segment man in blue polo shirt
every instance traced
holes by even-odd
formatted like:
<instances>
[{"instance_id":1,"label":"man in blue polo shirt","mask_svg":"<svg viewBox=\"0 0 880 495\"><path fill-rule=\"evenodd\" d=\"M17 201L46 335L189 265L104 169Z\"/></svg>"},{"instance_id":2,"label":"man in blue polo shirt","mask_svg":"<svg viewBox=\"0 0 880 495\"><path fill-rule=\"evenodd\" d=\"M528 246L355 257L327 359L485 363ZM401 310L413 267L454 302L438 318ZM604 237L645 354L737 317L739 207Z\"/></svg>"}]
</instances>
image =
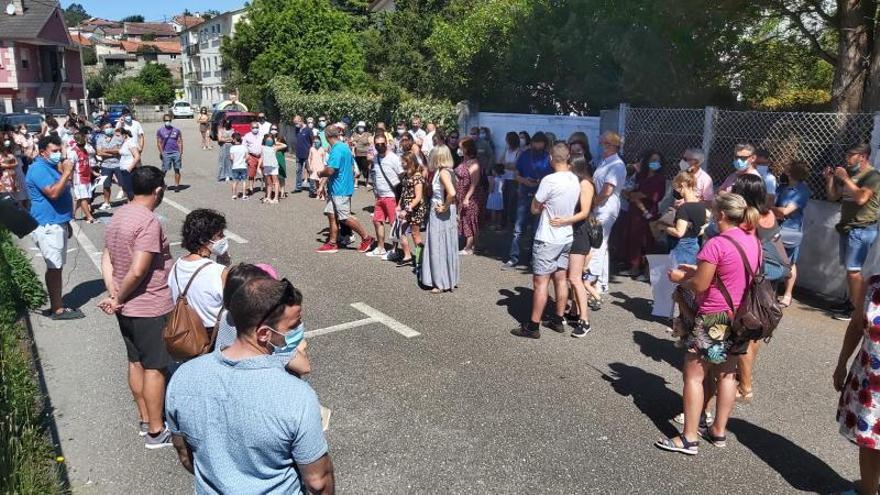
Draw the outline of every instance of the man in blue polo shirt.
<instances>
[{"instance_id":1,"label":"man in blue polo shirt","mask_svg":"<svg viewBox=\"0 0 880 495\"><path fill-rule=\"evenodd\" d=\"M72 199L70 188L73 165L69 160L62 161L62 143L57 134L41 137L38 143L39 155L31 164L26 175L25 183L31 204L30 213L39 225L31 235L33 240L39 249L46 265L45 281L50 301L50 318L57 320L65 320L83 318L83 313L77 309L65 308L62 304L62 270L66 260L67 242L71 232L69 223L72 219Z\"/></svg>"},{"instance_id":2,"label":"man in blue polo shirt","mask_svg":"<svg viewBox=\"0 0 880 495\"><path fill-rule=\"evenodd\" d=\"M509 251L509 258L504 264L504 268L512 268L520 263L520 239L523 232L533 224L534 217L530 210L532 201L541 180L552 172L549 155L546 150L548 144L546 135L542 132L538 132L532 137L529 151L520 154L516 164L516 170L515 180L519 185L519 191L513 235Z\"/></svg>"},{"instance_id":3,"label":"man in blue polo shirt","mask_svg":"<svg viewBox=\"0 0 880 495\"><path fill-rule=\"evenodd\" d=\"M295 129L295 140L296 138L295 152L297 163L294 193L302 192L303 186L303 174L313 143L314 136L311 128L304 124L300 115L296 115L293 120L293 124ZM315 185L310 181L306 180L309 188L309 197L316 197Z\"/></svg>"},{"instance_id":4,"label":"man in blue polo shirt","mask_svg":"<svg viewBox=\"0 0 880 495\"><path fill-rule=\"evenodd\" d=\"M319 176L326 179L322 181L321 194L326 196L327 202L324 213L328 217L329 225L329 234L327 242L317 249L317 253L338 253L337 241L340 222L344 223L360 236L362 240L358 249L361 253L371 250L375 239L367 235L364 229L351 211L351 197L354 193L354 161L351 150L340 138L340 128L332 124L325 129L324 134L330 146L329 154L326 167L319 172Z\"/></svg>"}]
</instances>

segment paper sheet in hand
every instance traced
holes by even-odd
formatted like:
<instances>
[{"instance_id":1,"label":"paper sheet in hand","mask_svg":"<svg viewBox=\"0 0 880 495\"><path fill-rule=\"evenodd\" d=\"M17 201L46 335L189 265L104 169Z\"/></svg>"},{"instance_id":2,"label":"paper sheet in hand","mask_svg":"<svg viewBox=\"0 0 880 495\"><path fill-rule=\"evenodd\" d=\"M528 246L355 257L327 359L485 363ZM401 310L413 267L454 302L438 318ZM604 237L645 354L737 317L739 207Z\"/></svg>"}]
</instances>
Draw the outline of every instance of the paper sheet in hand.
<instances>
[{"instance_id":1,"label":"paper sheet in hand","mask_svg":"<svg viewBox=\"0 0 880 495\"><path fill-rule=\"evenodd\" d=\"M667 254L660 255L647 255L650 272L650 282L652 287L653 301L652 316L668 318L673 315L673 309L672 296L676 285L669 281L667 274L668 270L675 267L675 262L671 255Z\"/></svg>"}]
</instances>

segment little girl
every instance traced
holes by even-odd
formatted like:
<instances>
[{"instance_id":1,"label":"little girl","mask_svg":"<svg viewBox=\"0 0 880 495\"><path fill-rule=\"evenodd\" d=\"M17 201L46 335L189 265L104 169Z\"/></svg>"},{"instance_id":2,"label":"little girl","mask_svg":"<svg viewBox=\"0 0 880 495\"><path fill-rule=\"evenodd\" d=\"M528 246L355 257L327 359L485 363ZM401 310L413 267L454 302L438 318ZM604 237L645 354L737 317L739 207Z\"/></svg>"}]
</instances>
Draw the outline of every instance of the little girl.
<instances>
[{"instance_id":1,"label":"little girl","mask_svg":"<svg viewBox=\"0 0 880 495\"><path fill-rule=\"evenodd\" d=\"M489 177L489 185L490 193L487 199L486 208L490 213L490 220L491 224L488 230L497 231L501 230L501 222L502 212L504 208L503 194L504 184L504 177L505 171L504 164L499 163L494 165L492 172L492 176Z\"/></svg>"},{"instance_id":2,"label":"little girl","mask_svg":"<svg viewBox=\"0 0 880 495\"><path fill-rule=\"evenodd\" d=\"M93 177L98 176L92 169L88 153L85 148L86 146L86 140L83 134L77 133L69 143L68 154L68 159L72 161L74 170L73 179L73 194L77 209L81 209L84 215L84 220L91 224L97 221L92 215L91 207L92 195L93 191L92 184Z\"/></svg>"},{"instance_id":3,"label":"little girl","mask_svg":"<svg viewBox=\"0 0 880 495\"><path fill-rule=\"evenodd\" d=\"M269 204L277 204L280 197L279 174L279 166L277 158L274 138L268 134L264 139L263 144L263 150L260 161L265 182L265 195L261 202Z\"/></svg>"},{"instance_id":4,"label":"little girl","mask_svg":"<svg viewBox=\"0 0 880 495\"><path fill-rule=\"evenodd\" d=\"M312 191L316 191L318 185L319 179L318 173L322 171L325 167L326 153L323 147L322 147L320 139L316 138L311 149L310 150L306 169L309 174L308 178L310 185L310 197L315 198L318 196Z\"/></svg>"}]
</instances>

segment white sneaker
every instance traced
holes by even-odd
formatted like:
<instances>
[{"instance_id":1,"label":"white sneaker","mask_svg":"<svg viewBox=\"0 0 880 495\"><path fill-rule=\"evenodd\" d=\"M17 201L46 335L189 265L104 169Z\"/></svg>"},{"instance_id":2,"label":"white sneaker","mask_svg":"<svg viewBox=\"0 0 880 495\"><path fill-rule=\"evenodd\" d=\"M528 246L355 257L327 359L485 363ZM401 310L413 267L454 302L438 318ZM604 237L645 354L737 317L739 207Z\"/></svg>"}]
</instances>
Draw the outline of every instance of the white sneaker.
<instances>
[{"instance_id":1,"label":"white sneaker","mask_svg":"<svg viewBox=\"0 0 880 495\"><path fill-rule=\"evenodd\" d=\"M119 200L123 198L125 196L124 191L120 190L117 194L115 199Z\"/></svg>"},{"instance_id":2,"label":"white sneaker","mask_svg":"<svg viewBox=\"0 0 880 495\"><path fill-rule=\"evenodd\" d=\"M385 249L379 248L378 247L368 252L367 251L366 256L373 257L382 257L384 258L388 253Z\"/></svg>"},{"instance_id":3,"label":"white sneaker","mask_svg":"<svg viewBox=\"0 0 880 495\"><path fill-rule=\"evenodd\" d=\"M104 202L98 209L102 211L108 211L112 209L112 207L110 203L108 202Z\"/></svg>"}]
</instances>

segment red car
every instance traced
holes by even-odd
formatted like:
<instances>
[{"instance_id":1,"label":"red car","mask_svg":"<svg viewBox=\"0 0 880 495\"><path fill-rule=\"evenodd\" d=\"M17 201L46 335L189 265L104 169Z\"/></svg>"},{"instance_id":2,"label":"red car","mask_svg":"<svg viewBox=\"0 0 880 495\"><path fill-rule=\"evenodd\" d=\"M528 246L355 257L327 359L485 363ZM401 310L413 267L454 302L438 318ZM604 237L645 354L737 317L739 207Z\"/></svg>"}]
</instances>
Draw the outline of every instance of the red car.
<instances>
[{"instance_id":1,"label":"red car","mask_svg":"<svg viewBox=\"0 0 880 495\"><path fill-rule=\"evenodd\" d=\"M217 119L217 125L222 125L222 122L229 121L231 122L233 132L237 132L243 136L250 132L250 124L257 120L258 114L250 112L232 111L223 112L219 119ZM216 127L211 134L213 139L216 140ZM214 112L218 114L222 112Z\"/></svg>"}]
</instances>

